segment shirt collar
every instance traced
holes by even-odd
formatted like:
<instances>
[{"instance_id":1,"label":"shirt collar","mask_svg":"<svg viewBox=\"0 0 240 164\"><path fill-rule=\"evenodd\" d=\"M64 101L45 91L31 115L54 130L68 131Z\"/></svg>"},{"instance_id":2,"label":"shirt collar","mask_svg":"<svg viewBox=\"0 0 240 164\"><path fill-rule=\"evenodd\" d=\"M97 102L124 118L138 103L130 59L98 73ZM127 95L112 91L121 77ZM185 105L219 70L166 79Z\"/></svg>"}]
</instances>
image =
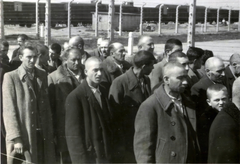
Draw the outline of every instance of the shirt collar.
<instances>
[{"instance_id":1,"label":"shirt collar","mask_svg":"<svg viewBox=\"0 0 240 164\"><path fill-rule=\"evenodd\" d=\"M97 92L101 94L100 89L99 91L99 86L96 88L90 85L86 79L88 85L94 94Z\"/></svg>"}]
</instances>

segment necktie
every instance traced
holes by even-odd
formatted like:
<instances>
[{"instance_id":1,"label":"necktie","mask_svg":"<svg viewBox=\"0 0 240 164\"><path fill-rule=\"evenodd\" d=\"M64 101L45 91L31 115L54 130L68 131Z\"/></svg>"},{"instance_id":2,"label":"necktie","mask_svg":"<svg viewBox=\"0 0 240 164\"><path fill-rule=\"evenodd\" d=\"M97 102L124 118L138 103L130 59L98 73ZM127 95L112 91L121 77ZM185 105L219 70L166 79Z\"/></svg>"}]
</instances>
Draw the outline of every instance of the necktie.
<instances>
[{"instance_id":1,"label":"necktie","mask_svg":"<svg viewBox=\"0 0 240 164\"><path fill-rule=\"evenodd\" d=\"M101 94L101 93L97 88L96 91L94 94L96 98L99 103L99 104L101 107L102 108Z\"/></svg>"}]
</instances>

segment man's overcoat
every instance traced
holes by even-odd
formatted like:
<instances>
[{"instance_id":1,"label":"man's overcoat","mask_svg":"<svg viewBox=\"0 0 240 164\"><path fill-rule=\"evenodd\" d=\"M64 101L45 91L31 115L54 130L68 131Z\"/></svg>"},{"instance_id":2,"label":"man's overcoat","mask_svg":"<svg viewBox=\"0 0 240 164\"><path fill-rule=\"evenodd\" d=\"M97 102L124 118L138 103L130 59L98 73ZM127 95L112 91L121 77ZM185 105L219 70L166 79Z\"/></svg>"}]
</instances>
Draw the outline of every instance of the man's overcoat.
<instances>
[{"instance_id":1,"label":"man's overcoat","mask_svg":"<svg viewBox=\"0 0 240 164\"><path fill-rule=\"evenodd\" d=\"M99 88L101 95L102 109L85 79L80 85L69 94L66 100L66 122L65 127L66 139L71 159L73 163L95 163L97 158L99 163L109 163L111 155L111 126L111 113L110 108L108 103L107 94L105 93L106 89L99 86Z\"/></svg>"},{"instance_id":2,"label":"man's overcoat","mask_svg":"<svg viewBox=\"0 0 240 164\"><path fill-rule=\"evenodd\" d=\"M30 161L34 163L38 163L37 158L38 145L37 142L37 130L42 134L44 142L43 146L44 148L44 163L55 163L55 156L53 139L52 118L49 100L48 95L47 76L45 72L36 68L35 69L35 77L37 82L37 86L35 90L33 85L28 77L26 71L21 65L18 69L11 72L5 74L4 78L3 87L3 116L6 129L6 133L7 151L8 155L12 150L13 144L14 144L13 140L19 137L21 138L23 143L24 149L30 152L32 161Z\"/></svg>"},{"instance_id":3,"label":"man's overcoat","mask_svg":"<svg viewBox=\"0 0 240 164\"><path fill-rule=\"evenodd\" d=\"M188 136L190 135L194 141L196 146L197 144L196 131L196 116L194 108L195 107L194 103L190 101L182 95L182 102L186 112L185 116L187 120L189 120L187 128L186 121L184 121L183 117L179 117L179 115L176 111L176 106L169 97L164 90L163 85L161 85L147 100L143 102L138 111L135 121L134 149L135 156L138 163L187 163L187 157L190 156L189 152L196 152L195 155L200 151L197 145L194 149L188 150L189 148ZM191 130L192 134L188 134Z\"/></svg>"},{"instance_id":4,"label":"man's overcoat","mask_svg":"<svg viewBox=\"0 0 240 164\"><path fill-rule=\"evenodd\" d=\"M71 75L67 68L65 64L59 66L58 69L49 75L48 76L49 95L51 107L52 107L53 119L55 135L57 139L57 147L59 151L68 151L65 136L65 102L67 97L69 93L77 87L80 83L73 75ZM82 70L81 72L82 80L85 76L85 75Z\"/></svg>"}]
</instances>

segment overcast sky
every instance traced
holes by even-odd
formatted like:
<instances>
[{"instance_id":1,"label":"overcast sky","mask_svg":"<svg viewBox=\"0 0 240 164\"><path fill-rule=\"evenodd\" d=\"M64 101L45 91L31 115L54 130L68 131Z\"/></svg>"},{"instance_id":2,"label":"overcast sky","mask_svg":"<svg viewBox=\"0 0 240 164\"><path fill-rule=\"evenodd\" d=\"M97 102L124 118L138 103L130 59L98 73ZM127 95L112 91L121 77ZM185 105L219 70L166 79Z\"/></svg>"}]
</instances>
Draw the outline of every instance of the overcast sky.
<instances>
[{"instance_id":1,"label":"overcast sky","mask_svg":"<svg viewBox=\"0 0 240 164\"><path fill-rule=\"evenodd\" d=\"M229 7L235 9L240 9L240 0L197 0L197 6L204 6L216 8L221 7ZM154 7L158 5L159 4L183 4L183 5L187 4L193 0L131 0L134 2L134 6L141 6L145 1L146 3L145 7ZM74 0L74 3L78 2L79 3L90 3L91 0ZM2 0L5 1L12 1L10 2L17 1L32 2L36 2L36 0ZM52 0L50 1L54 3L64 2L68 2L70 0ZM126 0L115 0L115 4L119 4L123 1L128 1ZM108 4L110 0L102 0L102 3L107 4ZM40 0L40 2L44 2L47 0Z\"/></svg>"}]
</instances>

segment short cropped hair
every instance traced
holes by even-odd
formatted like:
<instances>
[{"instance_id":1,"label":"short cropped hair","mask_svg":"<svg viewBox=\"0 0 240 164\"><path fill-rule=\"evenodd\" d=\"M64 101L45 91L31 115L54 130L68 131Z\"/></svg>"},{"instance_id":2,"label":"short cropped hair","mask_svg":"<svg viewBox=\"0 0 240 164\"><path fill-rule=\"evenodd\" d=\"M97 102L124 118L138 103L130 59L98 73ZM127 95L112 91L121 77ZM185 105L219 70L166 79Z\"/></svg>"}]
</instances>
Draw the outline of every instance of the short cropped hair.
<instances>
[{"instance_id":1,"label":"short cropped hair","mask_svg":"<svg viewBox=\"0 0 240 164\"><path fill-rule=\"evenodd\" d=\"M177 62L177 58L180 58L178 57L183 58L181 57L187 58L187 55L181 51L177 51L173 52L173 53L169 55L168 61L171 62Z\"/></svg>"},{"instance_id":2,"label":"short cropped hair","mask_svg":"<svg viewBox=\"0 0 240 164\"><path fill-rule=\"evenodd\" d=\"M201 48L193 47L189 47L189 48L186 55L187 55L190 62L194 62L192 61L197 60L199 59L203 56L204 52Z\"/></svg>"},{"instance_id":3,"label":"short cropped hair","mask_svg":"<svg viewBox=\"0 0 240 164\"><path fill-rule=\"evenodd\" d=\"M209 58L214 56L212 51L208 50L204 50L204 53L202 57L202 65L205 65L205 63L207 60Z\"/></svg>"},{"instance_id":4,"label":"short cropped hair","mask_svg":"<svg viewBox=\"0 0 240 164\"><path fill-rule=\"evenodd\" d=\"M222 91L226 92L227 96L228 94L227 88L223 85L221 84L214 84L208 87L206 92L208 100L209 99L211 98L211 94L209 94L213 91L217 92Z\"/></svg>"},{"instance_id":5,"label":"short cropped hair","mask_svg":"<svg viewBox=\"0 0 240 164\"><path fill-rule=\"evenodd\" d=\"M173 38L172 38L168 40L167 41L165 45L165 53L168 49L168 51L171 51L175 45L182 46L182 42L180 40Z\"/></svg>"},{"instance_id":6,"label":"short cropped hair","mask_svg":"<svg viewBox=\"0 0 240 164\"><path fill-rule=\"evenodd\" d=\"M171 72L171 68L172 69L176 67L180 68L184 70L185 70L184 66L181 64L177 62L169 61L171 62L168 62L163 66L162 73L164 77L167 73L167 72Z\"/></svg>"},{"instance_id":7,"label":"short cropped hair","mask_svg":"<svg viewBox=\"0 0 240 164\"><path fill-rule=\"evenodd\" d=\"M55 53L60 54L61 53L61 49L62 49L60 44L56 43L54 43L50 45L50 49L52 49Z\"/></svg>"},{"instance_id":8,"label":"short cropped hair","mask_svg":"<svg viewBox=\"0 0 240 164\"><path fill-rule=\"evenodd\" d=\"M147 51L145 51L143 50L138 52L134 55L133 60L133 65L137 67L137 68L141 68L143 65L147 65L151 63L152 61L156 62L156 60L152 53Z\"/></svg>"},{"instance_id":9,"label":"short cropped hair","mask_svg":"<svg viewBox=\"0 0 240 164\"><path fill-rule=\"evenodd\" d=\"M28 36L25 34L20 34L20 36L19 34L17 38L20 38L25 41L26 40L28 40Z\"/></svg>"}]
</instances>

